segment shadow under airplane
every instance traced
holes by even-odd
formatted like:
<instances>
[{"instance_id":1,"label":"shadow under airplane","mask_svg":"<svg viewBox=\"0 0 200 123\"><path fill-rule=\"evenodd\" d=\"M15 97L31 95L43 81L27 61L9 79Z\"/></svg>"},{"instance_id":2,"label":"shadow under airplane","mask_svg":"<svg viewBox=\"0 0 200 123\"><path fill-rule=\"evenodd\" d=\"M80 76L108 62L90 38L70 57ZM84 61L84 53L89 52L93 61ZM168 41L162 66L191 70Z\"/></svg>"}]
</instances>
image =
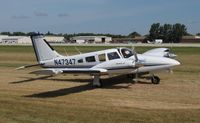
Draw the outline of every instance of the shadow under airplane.
<instances>
[{"instance_id":1,"label":"shadow under airplane","mask_svg":"<svg viewBox=\"0 0 200 123\"><path fill-rule=\"evenodd\" d=\"M95 89L92 85L91 87L91 83L83 85L73 87L60 89L56 90L43 92L29 95L25 95L24 97L41 98L50 98L62 96L76 93L80 93L81 92ZM128 89L133 82L131 79L127 79L124 75L122 76L118 76L110 78L102 79L102 83L103 85L102 89L119 89L126 88ZM79 82L79 79L54 79L52 80L61 81L68 81ZM92 79L82 79L81 82L88 82L92 81ZM37 79L46 79L50 77L48 76L49 77L45 76L47 77L43 77L32 79L33 81ZM152 83L144 82L140 82L140 81L137 83L146 84L150 84ZM126 85L119 85L123 83L128 84ZM21 82L16 82L19 83ZM29 81L31 81L30 79Z\"/></svg>"},{"instance_id":2,"label":"shadow under airplane","mask_svg":"<svg viewBox=\"0 0 200 123\"><path fill-rule=\"evenodd\" d=\"M38 80L43 80L51 77L53 76L41 76L43 77L34 78L22 77L27 79L23 80L22 80L11 82L8 83L12 84L16 84L23 83L30 82Z\"/></svg>"}]
</instances>

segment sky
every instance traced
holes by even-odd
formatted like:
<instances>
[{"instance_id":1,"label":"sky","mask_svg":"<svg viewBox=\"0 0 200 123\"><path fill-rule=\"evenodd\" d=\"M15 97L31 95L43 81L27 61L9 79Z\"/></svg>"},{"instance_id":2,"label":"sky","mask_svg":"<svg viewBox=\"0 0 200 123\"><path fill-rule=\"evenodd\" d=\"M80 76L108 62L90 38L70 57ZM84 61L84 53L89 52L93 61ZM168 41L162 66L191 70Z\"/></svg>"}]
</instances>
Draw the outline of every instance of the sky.
<instances>
[{"instance_id":1,"label":"sky","mask_svg":"<svg viewBox=\"0 0 200 123\"><path fill-rule=\"evenodd\" d=\"M186 25L188 32L193 34L200 33L200 0L0 0L0 32L7 31L14 32L18 31L27 32L42 32L44 33L49 31L55 33L81 33L85 32L96 33L104 33L119 34L126 35L132 32L136 31L143 35L148 34L151 25L158 22L162 24L168 23L170 24L181 23Z\"/></svg>"}]
</instances>

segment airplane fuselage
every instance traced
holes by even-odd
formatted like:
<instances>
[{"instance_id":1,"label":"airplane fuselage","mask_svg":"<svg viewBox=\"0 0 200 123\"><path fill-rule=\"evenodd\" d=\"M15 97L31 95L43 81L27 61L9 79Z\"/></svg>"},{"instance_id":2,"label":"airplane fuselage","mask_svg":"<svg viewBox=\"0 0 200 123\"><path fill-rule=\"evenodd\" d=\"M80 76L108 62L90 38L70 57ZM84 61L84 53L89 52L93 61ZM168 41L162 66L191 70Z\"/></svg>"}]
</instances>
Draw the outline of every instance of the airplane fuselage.
<instances>
[{"instance_id":1,"label":"airplane fuselage","mask_svg":"<svg viewBox=\"0 0 200 123\"><path fill-rule=\"evenodd\" d=\"M112 49L99 51L81 54L76 55L72 56L60 56L56 58L50 60L46 60L42 62L41 63L43 68L100 68L107 69L109 73L128 73L143 72L156 71L164 69L168 69L176 65L177 65L181 64L179 62L173 59L162 57L151 56L140 54L138 54L138 59L143 65L144 66L138 68L133 65L135 60L135 59L134 55L130 55L130 57L125 58L125 57L122 52L122 50L128 50L125 48L115 48L117 49Z\"/></svg>"}]
</instances>

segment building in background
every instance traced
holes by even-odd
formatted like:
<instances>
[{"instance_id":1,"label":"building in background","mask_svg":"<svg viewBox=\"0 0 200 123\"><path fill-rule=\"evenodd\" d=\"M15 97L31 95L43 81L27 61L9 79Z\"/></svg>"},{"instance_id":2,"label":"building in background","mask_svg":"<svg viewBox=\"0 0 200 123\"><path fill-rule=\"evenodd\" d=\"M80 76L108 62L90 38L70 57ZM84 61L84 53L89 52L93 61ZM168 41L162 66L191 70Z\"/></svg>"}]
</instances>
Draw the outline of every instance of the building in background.
<instances>
[{"instance_id":1,"label":"building in background","mask_svg":"<svg viewBox=\"0 0 200 123\"><path fill-rule=\"evenodd\" d=\"M113 43L124 43L128 44L133 43L140 43L144 42L145 38L146 37L141 36L137 36L133 38L113 38L112 44Z\"/></svg>"},{"instance_id":2,"label":"building in background","mask_svg":"<svg viewBox=\"0 0 200 123\"><path fill-rule=\"evenodd\" d=\"M73 37L70 39L70 43L80 43L78 44L85 43L110 43L112 41L112 37L102 36L75 36L77 37Z\"/></svg>"},{"instance_id":3,"label":"building in background","mask_svg":"<svg viewBox=\"0 0 200 123\"><path fill-rule=\"evenodd\" d=\"M47 42L52 43L64 43L65 38L62 36L45 36L44 38Z\"/></svg>"},{"instance_id":4,"label":"building in background","mask_svg":"<svg viewBox=\"0 0 200 123\"><path fill-rule=\"evenodd\" d=\"M30 37L24 36L5 36L1 38L0 39L1 40L0 43L5 44L30 44L31 42L31 41Z\"/></svg>"},{"instance_id":5,"label":"building in background","mask_svg":"<svg viewBox=\"0 0 200 123\"><path fill-rule=\"evenodd\" d=\"M183 36L180 42L181 43L200 43L200 36Z\"/></svg>"},{"instance_id":6,"label":"building in background","mask_svg":"<svg viewBox=\"0 0 200 123\"><path fill-rule=\"evenodd\" d=\"M3 44L30 44L32 43L30 37L28 36L14 36L0 35L0 43ZM44 38L47 42L52 43L64 43L64 37L60 36L45 36Z\"/></svg>"}]
</instances>

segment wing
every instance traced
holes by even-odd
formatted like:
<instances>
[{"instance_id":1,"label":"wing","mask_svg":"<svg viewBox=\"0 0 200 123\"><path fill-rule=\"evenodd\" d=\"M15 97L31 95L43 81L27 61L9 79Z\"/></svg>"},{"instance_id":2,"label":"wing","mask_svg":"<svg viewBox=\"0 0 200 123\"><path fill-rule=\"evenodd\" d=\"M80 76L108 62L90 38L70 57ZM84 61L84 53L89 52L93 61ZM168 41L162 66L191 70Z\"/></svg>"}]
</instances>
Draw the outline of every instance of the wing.
<instances>
[{"instance_id":1,"label":"wing","mask_svg":"<svg viewBox=\"0 0 200 123\"><path fill-rule=\"evenodd\" d=\"M107 70L105 69L101 69L95 68L91 69L93 68L50 68L46 69L43 69L31 72L30 74L45 75L54 75L67 73L70 74L80 73L81 74L106 74L107 72Z\"/></svg>"}]
</instances>

